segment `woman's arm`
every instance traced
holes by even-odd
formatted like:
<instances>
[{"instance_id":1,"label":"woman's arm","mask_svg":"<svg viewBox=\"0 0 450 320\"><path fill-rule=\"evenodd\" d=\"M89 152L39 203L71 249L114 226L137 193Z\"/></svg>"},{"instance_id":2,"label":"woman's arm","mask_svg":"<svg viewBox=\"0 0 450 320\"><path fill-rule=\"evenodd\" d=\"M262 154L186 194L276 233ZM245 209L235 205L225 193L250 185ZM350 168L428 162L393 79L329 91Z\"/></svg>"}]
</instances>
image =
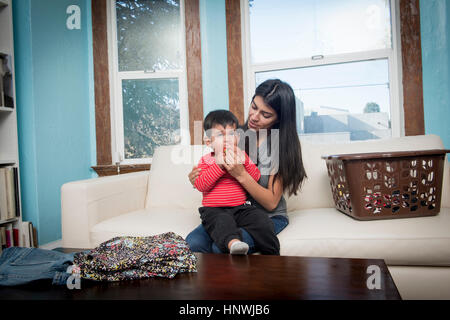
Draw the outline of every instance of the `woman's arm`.
<instances>
[{"instance_id":1,"label":"woman's arm","mask_svg":"<svg viewBox=\"0 0 450 320\"><path fill-rule=\"evenodd\" d=\"M272 186L274 175L270 175L267 188L260 186L247 171L242 163L235 159L242 159L244 152L236 147L234 150L233 154L227 154L224 166L227 171L240 183L253 198L269 212L274 210L277 206L283 193L282 184L281 179L277 178Z\"/></svg>"},{"instance_id":2,"label":"woman's arm","mask_svg":"<svg viewBox=\"0 0 450 320\"><path fill-rule=\"evenodd\" d=\"M268 186L265 188L258 184L245 170L242 174L237 177L235 177L238 181L249 193L253 198L269 212L274 210L277 206L280 200L283 193L281 179L277 178L273 184L273 188L272 185L274 175L269 176Z\"/></svg>"},{"instance_id":3,"label":"woman's arm","mask_svg":"<svg viewBox=\"0 0 450 320\"><path fill-rule=\"evenodd\" d=\"M245 154L245 160L244 167L245 169L254 180L257 181L260 179L261 175L261 174L258 168L251 160L248 156L249 155Z\"/></svg>"}]
</instances>

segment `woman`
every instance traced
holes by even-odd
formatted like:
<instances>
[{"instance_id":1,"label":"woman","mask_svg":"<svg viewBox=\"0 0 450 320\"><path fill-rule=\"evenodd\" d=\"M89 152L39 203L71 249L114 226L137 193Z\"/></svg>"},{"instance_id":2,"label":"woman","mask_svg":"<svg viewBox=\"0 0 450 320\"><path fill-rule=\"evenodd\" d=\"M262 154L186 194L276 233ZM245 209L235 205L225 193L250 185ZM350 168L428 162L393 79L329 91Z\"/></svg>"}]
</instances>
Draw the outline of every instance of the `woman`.
<instances>
[{"instance_id":1,"label":"woman","mask_svg":"<svg viewBox=\"0 0 450 320\"><path fill-rule=\"evenodd\" d=\"M261 178L257 183L248 173L242 164L226 163L225 167L230 174L239 181L249 195L248 200L254 205L264 210L272 220L277 234L289 224L286 209L286 202L283 196L285 192L290 196L297 193L303 181L307 177L302 162L301 148L296 127L296 114L295 95L290 85L277 79L264 81L256 88L249 111L247 121L242 128L247 134L248 129L256 133L256 139L249 139L249 143L242 136L238 146L243 147L261 171ZM222 253L213 242L204 227L200 225L185 238L193 252ZM255 252L253 239L245 229L241 228L242 240L249 245L249 253ZM189 175L190 181L193 185L199 174L199 169L195 166ZM242 152L240 148L235 148L235 158L239 157ZM256 159L252 158L252 148L258 150ZM271 151L271 146L279 149ZM271 144L278 139L279 143ZM269 163L269 168L265 167ZM248 145L252 143L257 145Z\"/></svg>"}]
</instances>

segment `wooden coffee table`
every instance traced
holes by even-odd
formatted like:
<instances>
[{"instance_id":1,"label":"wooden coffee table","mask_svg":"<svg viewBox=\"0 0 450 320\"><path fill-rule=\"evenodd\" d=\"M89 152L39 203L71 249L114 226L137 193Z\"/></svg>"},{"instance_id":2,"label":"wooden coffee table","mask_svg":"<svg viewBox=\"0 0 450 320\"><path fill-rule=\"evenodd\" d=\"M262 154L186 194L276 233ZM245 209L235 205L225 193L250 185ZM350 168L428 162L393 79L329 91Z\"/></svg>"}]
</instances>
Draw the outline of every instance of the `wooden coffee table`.
<instances>
[{"instance_id":1,"label":"wooden coffee table","mask_svg":"<svg viewBox=\"0 0 450 320\"><path fill-rule=\"evenodd\" d=\"M48 282L44 283L17 287L0 287L0 299L55 299L59 300L114 299L208 300L288 300L311 299L380 299L397 300L401 298L384 261L372 259L316 258L305 257L252 255L248 256L235 256L223 254L197 254L198 260L197 268L199 272L179 274L173 279L156 278L117 282L98 282L81 280L81 289L69 289L65 286L51 286ZM368 272L368 266L378 266L380 288L369 289L367 283L373 272ZM83 251L83 249L65 249L59 248L58 251L67 252Z\"/></svg>"}]
</instances>

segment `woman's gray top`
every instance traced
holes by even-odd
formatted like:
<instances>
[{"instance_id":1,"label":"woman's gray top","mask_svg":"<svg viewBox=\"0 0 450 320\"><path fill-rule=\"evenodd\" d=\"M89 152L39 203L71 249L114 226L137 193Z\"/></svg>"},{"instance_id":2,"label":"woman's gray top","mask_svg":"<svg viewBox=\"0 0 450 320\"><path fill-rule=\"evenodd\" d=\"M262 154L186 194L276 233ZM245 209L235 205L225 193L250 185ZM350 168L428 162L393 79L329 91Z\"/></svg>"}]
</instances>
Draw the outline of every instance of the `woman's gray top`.
<instances>
[{"instance_id":1,"label":"woman's gray top","mask_svg":"<svg viewBox=\"0 0 450 320\"><path fill-rule=\"evenodd\" d=\"M257 154L250 149L248 154L251 160L256 163L261 173L261 177L257 183L263 187L267 188L271 172L276 173L279 163L279 143L276 134L272 133L272 139L265 139L261 144L257 150ZM262 206L247 192L249 200L256 206L268 213L269 217L277 215L282 215L288 218L286 201L283 194L276 208L272 211L268 211ZM241 150L244 150L244 139L240 139L238 145ZM268 144L271 143L271 151L269 155ZM273 133L276 130L272 130Z\"/></svg>"}]
</instances>

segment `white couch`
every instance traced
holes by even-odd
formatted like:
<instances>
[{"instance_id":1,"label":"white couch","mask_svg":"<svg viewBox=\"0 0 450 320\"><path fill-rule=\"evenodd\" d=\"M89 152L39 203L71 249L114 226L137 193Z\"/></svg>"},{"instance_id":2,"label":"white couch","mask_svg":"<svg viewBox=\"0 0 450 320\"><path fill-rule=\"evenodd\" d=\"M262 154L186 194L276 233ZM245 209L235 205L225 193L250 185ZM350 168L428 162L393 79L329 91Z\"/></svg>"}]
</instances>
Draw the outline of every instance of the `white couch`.
<instances>
[{"instance_id":1,"label":"white couch","mask_svg":"<svg viewBox=\"0 0 450 320\"><path fill-rule=\"evenodd\" d=\"M426 135L349 143L321 145L302 142L303 161L308 177L300 193L287 199L290 224L279 235L281 246L281 255L365 258L380 258L385 260L403 299L450 299L450 167L446 158L440 214L429 217L371 221L358 221L339 212L334 207L325 161L321 159L321 155L331 154L439 149L444 149L441 139L434 135ZM147 236L172 231L184 237L200 223L198 209L201 205L201 193L193 189L187 178L187 174L203 153L202 146L169 146L157 148L150 171L126 174L67 183L62 186L62 225L63 247L92 248L113 237L122 235L137 236Z\"/></svg>"}]
</instances>

